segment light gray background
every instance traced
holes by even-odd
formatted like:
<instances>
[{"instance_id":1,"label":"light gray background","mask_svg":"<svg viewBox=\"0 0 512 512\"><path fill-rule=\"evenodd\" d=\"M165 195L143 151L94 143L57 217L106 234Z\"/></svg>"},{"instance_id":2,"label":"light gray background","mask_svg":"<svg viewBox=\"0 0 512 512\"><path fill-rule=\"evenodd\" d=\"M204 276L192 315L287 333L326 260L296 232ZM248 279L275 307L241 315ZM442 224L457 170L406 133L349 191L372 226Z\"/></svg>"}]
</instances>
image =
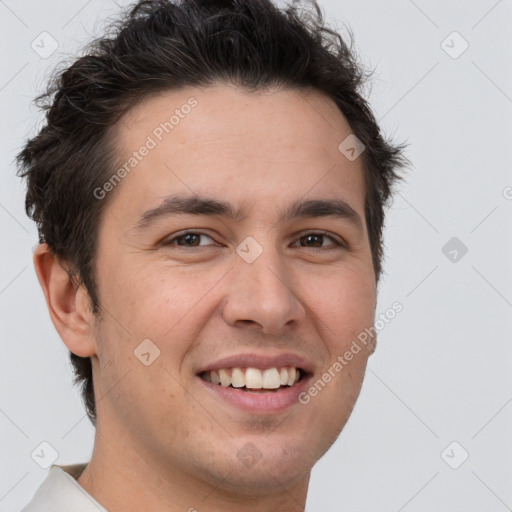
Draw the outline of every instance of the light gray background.
<instances>
[{"instance_id":1,"label":"light gray background","mask_svg":"<svg viewBox=\"0 0 512 512\"><path fill-rule=\"evenodd\" d=\"M433 1L321 0L321 4L331 24L348 23L354 32L356 46L366 66L377 70L368 96L386 134L411 143L406 156L414 163L387 217L385 275L380 286L378 311L385 311L396 300L405 308L380 334L377 352L371 357L361 396L339 440L319 462L313 472L307 505L308 511L504 511L512 507L512 403L512 329L509 321L512 310L511 230L512 210L512 89L511 0ZM48 474L33 461L30 454L45 440L58 451L57 465L89 461L95 431L86 418L76 389L72 387L68 352L52 326L32 265L31 250L37 239L35 227L24 214L24 187L16 177L12 159L39 119L30 103L57 62L73 54L85 42L101 32L102 20L119 9L114 2L104 0L28 1L0 0L0 34L2 62L0 73L1 132L0 223L3 244L0 253L1 370L0 425L1 429L0 512L20 510ZM45 60L30 47L44 30L60 44L58 50ZM453 263L441 249L454 236L464 243L469 252ZM454 31L467 41L469 48L457 58L451 58L464 44ZM464 449L470 456L457 470L449 467L461 461ZM446 447L455 440L459 444L443 452Z\"/></svg>"}]
</instances>

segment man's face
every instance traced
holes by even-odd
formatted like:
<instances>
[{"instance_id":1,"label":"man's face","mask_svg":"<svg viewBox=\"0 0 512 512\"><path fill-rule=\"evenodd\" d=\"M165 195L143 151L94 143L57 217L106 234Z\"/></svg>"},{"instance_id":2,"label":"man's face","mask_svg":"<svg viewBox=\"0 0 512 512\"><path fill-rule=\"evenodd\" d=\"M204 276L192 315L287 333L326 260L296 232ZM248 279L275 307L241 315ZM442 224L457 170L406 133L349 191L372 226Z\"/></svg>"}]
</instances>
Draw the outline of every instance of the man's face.
<instances>
[{"instance_id":1,"label":"man's face","mask_svg":"<svg viewBox=\"0 0 512 512\"><path fill-rule=\"evenodd\" d=\"M135 465L143 462L168 472L183 472L222 488L275 488L301 482L337 437L348 418L359 393L369 352L360 350L306 405L297 399L298 393L307 391L348 350L358 334L373 324L376 288L364 212L365 192L361 157L351 162L337 148L352 130L333 102L317 92L247 92L221 84L203 89L187 88L149 98L130 111L116 127L117 148L122 164L145 144L150 148L111 194L99 227L96 272L102 315L97 338L98 361L93 359L99 433L108 437ZM177 195L229 203L240 218L202 213L148 215L145 223L138 223L145 212L159 207L166 198ZM269 386L275 386L275 366L280 378L290 378L292 366L306 371L298 383L270 391L228 387L205 380L217 378L204 370L223 370L237 382L251 366L249 387L257 386L261 374ZM294 204L314 200L344 202L359 216L360 226L353 214L279 217ZM157 128L179 109L182 115L169 133ZM198 102L193 108L182 108L192 96Z\"/></svg>"}]
</instances>

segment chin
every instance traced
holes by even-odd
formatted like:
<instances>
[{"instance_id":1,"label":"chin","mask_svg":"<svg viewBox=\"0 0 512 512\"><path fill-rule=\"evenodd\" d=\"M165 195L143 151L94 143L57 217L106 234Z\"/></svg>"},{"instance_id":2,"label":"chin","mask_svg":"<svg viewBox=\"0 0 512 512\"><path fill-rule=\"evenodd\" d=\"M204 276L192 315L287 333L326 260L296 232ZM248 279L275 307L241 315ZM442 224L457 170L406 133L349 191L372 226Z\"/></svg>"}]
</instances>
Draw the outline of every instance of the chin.
<instances>
[{"instance_id":1,"label":"chin","mask_svg":"<svg viewBox=\"0 0 512 512\"><path fill-rule=\"evenodd\" d=\"M312 467L304 463L300 465L290 463L286 464L279 463L273 464L272 461L267 461L267 464L256 464L253 468L234 469L222 483L218 488L229 492L249 496L259 496L267 494L282 493L283 489L291 488L305 479L308 480Z\"/></svg>"},{"instance_id":2,"label":"chin","mask_svg":"<svg viewBox=\"0 0 512 512\"><path fill-rule=\"evenodd\" d=\"M236 439L236 447L241 447L238 451L234 450L235 461L230 457L223 456L222 466L225 479L220 487L227 491L250 495L280 492L285 488L292 487L305 479L308 480L312 468L325 450L315 450L309 440L285 438L283 435L275 434L275 438L271 432L267 438L260 436L246 436Z\"/></svg>"}]
</instances>

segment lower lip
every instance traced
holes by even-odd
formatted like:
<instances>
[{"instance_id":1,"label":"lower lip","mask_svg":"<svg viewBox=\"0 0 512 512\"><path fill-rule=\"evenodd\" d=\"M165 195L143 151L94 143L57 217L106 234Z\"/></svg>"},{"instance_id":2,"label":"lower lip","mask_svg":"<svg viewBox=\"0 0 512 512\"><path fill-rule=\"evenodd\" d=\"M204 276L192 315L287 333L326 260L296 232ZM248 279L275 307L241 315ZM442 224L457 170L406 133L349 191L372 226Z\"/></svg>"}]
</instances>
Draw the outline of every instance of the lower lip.
<instances>
[{"instance_id":1,"label":"lower lip","mask_svg":"<svg viewBox=\"0 0 512 512\"><path fill-rule=\"evenodd\" d=\"M274 413L281 412L293 405L299 403L298 396L307 386L308 381L311 379L311 375L306 375L298 382L290 387L285 387L274 392L262 392L259 394L247 392L233 387L226 387L208 382L197 376L200 382L211 392L223 400L239 408L252 413Z\"/></svg>"}]
</instances>

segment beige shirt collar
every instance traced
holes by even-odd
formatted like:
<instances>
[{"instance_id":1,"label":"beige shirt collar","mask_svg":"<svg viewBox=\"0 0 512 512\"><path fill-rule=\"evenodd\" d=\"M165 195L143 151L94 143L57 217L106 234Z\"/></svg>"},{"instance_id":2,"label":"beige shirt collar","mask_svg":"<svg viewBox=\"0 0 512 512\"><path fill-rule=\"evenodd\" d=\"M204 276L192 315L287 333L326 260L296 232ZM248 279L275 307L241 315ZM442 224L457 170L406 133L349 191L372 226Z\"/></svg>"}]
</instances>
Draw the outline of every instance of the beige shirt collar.
<instances>
[{"instance_id":1,"label":"beige shirt collar","mask_svg":"<svg viewBox=\"0 0 512 512\"><path fill-rule=\"evenodd\" d=\"M52 465L46 478L36 492L33 498L30 502L21 512L106 512L108 511L103 507L78 484L76 480L85 468L87 463L76 464L64 466Z\"/></svg>"}]
</instances>

